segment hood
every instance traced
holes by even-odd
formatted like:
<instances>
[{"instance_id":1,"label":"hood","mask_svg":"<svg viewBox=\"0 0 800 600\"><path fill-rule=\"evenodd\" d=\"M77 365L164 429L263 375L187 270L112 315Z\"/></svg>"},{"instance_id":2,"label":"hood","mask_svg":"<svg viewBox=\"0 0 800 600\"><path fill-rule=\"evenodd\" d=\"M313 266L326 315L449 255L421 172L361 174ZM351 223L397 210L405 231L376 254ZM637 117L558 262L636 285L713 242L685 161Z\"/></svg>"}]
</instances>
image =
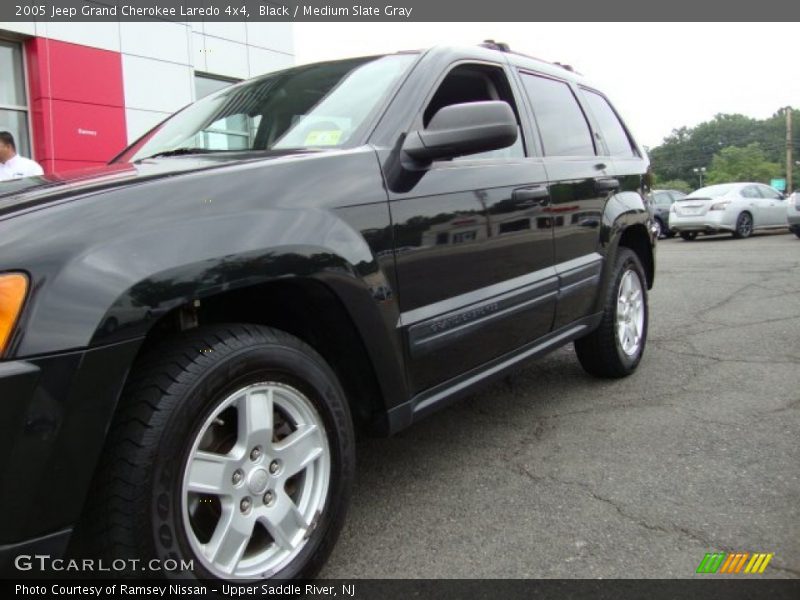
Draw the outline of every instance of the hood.
<instances>
[{"instance_id":1,"label":"hood","mask_svg":"<svg viewBox=\"0 0 800 600\"><path fill-rule=\"evenodd\" d=\"M9 214L26 210L57 201L76 198L91 193L194 171L219 168L233 164L273 160L281 157L307 155L313 151L273 151L243 154L218 153L146 159L136 163L116 163L58 174L45 175L0 182L0 219Z\"/></svg>"}]
</instances>

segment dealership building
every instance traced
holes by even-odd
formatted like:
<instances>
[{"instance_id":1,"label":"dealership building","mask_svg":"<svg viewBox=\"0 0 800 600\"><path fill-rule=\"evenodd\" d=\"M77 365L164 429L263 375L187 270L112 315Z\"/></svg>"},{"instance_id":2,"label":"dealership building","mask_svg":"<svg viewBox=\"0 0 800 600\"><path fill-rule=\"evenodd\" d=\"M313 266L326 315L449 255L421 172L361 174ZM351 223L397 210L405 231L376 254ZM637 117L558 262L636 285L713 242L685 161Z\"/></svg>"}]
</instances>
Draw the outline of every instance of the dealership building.
<instances>
[{"instance_id":1,"label":"dealership building","mask_svg":"<svg viewBox=\"0 0 800 600\"><path fill-rule=\"evenodd\" d=\"M139 22L0 22L0 131L7 130L15 135L19 154L36 159L48 174L104 164L128 144L173 112L189 103L236 81L288 67L295 64L292 23L252 22L198 22L145 21Z\"/></svg>"}]
</instances>

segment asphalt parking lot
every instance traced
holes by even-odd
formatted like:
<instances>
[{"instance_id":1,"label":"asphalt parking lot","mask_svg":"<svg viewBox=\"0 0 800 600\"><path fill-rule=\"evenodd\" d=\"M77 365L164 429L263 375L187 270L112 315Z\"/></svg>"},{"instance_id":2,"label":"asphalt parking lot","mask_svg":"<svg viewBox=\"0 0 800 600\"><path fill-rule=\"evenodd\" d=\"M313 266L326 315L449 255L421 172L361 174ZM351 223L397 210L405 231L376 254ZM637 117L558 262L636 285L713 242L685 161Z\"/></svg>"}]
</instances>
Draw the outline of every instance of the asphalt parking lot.
<instances>
[{"instance_id":1,"label":"asphalt parking lot","mask_svg":"<svg viewBox=\"0 0 800 600\"><path fill-rule=\"evenodd\" d=\"M678 238L658 243L657 280L650 296L650 332L645 356L636 374L622 381L595 381L582 371L570 346L528 365L510 377L390 439L365 439L359 443L356 490L347 525L322 577L386 578L539 578L691 577L707 551L775 552L764 577L800 577L800 273L800 239L781 232L736 241L727 236L685 242Z\"/></svg>"}]
</instances>

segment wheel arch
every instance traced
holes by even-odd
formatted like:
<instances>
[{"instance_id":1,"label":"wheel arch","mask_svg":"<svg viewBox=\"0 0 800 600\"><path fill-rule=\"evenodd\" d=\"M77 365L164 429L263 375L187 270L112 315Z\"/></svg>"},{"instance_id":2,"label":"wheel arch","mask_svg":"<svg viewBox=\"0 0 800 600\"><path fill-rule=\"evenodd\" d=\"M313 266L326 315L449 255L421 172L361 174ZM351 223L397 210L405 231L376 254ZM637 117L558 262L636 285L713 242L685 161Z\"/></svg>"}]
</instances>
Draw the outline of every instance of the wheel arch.
<instances>
[{"instance_id":1,"label":"wheel arch","mask_svg":"<svg viewBox=\"0 0 800 600\"><path fill-rule=\"evenodd\" d=\"M264 325L285 331L308 343L327 361L339 378L347 396L356 425L373 433L385 433L385 416L388 409L405 399L405 379L403 374L400 351L387 324L386 315L391 315L393 302L391 297L384 301L377 300L363 282L355 278L341 275L319 273L314 275L277 277L204 295L194 300L180 304L151 322L138 355L145 353L161 341L186 329L224 323L238 323Z\"/></svg>"},{"instance_id":2,"label":"wheel arch","mask_svg":"<svg viewBox=\"0 0 800 600\"><path fill-rule=\"evenodd\" d=\"M645 272L647 288L651 290L654 283L655 273L655 265L653 247L646 227L642 224L636 223L624 228L620 235L617 247L626 247L634 251L641 262Z\"/></svg>"}]
</instances>

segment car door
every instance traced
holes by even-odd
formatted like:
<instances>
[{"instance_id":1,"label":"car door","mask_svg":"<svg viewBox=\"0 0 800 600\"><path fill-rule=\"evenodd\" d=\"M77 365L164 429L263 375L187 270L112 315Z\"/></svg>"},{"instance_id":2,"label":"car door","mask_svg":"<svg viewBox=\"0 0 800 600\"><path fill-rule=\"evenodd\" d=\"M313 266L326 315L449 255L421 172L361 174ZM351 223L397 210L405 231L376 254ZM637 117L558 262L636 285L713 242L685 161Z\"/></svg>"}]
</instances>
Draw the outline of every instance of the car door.
<instances>
[{"instance_id":1,"label":"car door","mask_svg":"<svg viewBox=\"0 0 800 600\"><path fill-rule=\"evenodd\" d=\"M742 211L746 210L752 214L754 227L760 227L767 226L770 221L769 201L762 197L757 185L746 185L738 193L741 199Z\"/></svg>"},{"instance_id":2,"label":"car door","mask_svg":"<svg viewBox=\"0 0 800 600\"><path fill-rule=\"evenodd\" d=\"M552 326L558 282L553 269L552 221L546 211L549 203L546 174L541 157L531 150L529 125L524 122L517 93L509 79L506 65L486 59L463 59L443 64L434 57L420 64L392 105L414 105L411 122L399 123L395 136L426 127L435 113L448 104L499 99L509 103L517 116L520 134L514 146L492 152L437 161L422 169L408 170L397 165L397 147L378 147L378 155L385 174L395 242L395 266L401 315L399 325L406 344L409 385L417 393L452 379L548 333Z\"/></svg>"},{"instance_id":3,"label":"car door","mask_svg":"<svg viewBox=\"0 0 800 600\"><path fill-rule=\"evenodd\" d=\"M767 217L764 225L774 226L787 225L786 208L786 203L784 197L772 187L764 185L758 185L757 188L760 194L765 201L764 209Z\"/></svg>"},{"instance_id":4,"label":"car door","mask_svg":"<svg viewBox=\"0 0 800 600\"><path fill-rule=\"evenodd\" d=\"M533 114L542 145L541 150L548 176L551 201L550 213L553 219L555 268L559 276L559 291L554 328L558 329L586 315L596 300L597 285L603 265L598 245L603 209L607 198L617 190L620 182L613 175L612 159L597 157L593 136L586 116L576 97L576 91L568 82L549 75L522 68L518 74Z\"/></svg>"}]
</instances>

